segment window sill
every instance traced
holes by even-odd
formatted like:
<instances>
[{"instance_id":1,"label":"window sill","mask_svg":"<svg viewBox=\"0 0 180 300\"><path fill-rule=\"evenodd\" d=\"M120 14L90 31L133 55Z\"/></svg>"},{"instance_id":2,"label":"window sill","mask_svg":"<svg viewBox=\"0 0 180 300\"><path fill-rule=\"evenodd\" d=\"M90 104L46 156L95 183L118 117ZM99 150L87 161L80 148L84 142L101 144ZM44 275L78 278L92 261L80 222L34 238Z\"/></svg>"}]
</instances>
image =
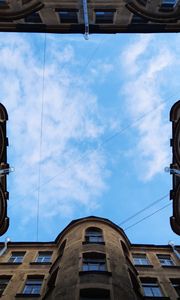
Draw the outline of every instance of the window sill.
<instances>
[{"instance_id":1,"label":"window sill","mask_svg":"<svg viewBox=\"0 0 180 300\"><path fill-rule=\"evenodd\" d=\"M30 262L30 265L50 265L53 263L51 262Z\"/></svg>"},{"instance_id":2,"label":"window sill","mask_svg":"<svg viewBox=\"0 0 180 300\"><path fill-rule=\"evenodd\" d=\"M93 270L95 271L79 271L79 275L92 274L106 275L110 276L113 274L111 272L107 271L97 271Z\"/></svg>"},{"instance_id":3,"label":"window sill","mask_svg":"<svg viewBox=\"0 0 180 300\"><path fill-rule=\"evenodd\" d=\"M101 245L105 245L105 242L93 242L83 241L82 244L84 245L88 245L86 244L90 245L92 244L95 245L93 244Z\"/></svg>"},{"instance_id":4,"label":"window sill","mask_svg":"<svg viewBox=\"0 0 180 300\"><path fill-rule=\"evenodd\" d=\"M32 298L39 297L40 297L40 294L27 294L19 293L14 296L18 298L19 297L27 298L30 297L28 298L32 297L30 298L34 297Z\"/></svg>"},{"instance_id":5,"label":"window sill","mask_svg":"<svg viewBox=\"0 0 180 300\"><path fill-rule=\"evenodd\" d=\"M178 265L161 265L162 268L177 269L180 269L180 266Z\"/></svg>"},{"instance_id":6,"label":"window sill","mask_svg":"<svg viewBox=\"0 0 180 300\"><path fill-rule=\"evenodd\" d=\"M148 296L144 296L144 299L151 300L170 300L170 297L163 297L165 296L161 297L154 297Z\"/></svg>"},{"instance_id":7,"label":"window sill","mask_svg":"<svg viewBox=\"0 0 180 300\"><path fill-rule=\"evenodd\" d=\"M23 263L21 262L0 262L0 265L12 265L10 266L15 265L20 265Z\"/></svg>"},{"instance_id":8,"label":"window sill","mask_svg":"<svg viewBox=\"0 0 180 300\"><path fill-rule=\"evenodd\" d=\"M136 264L133 266L143 268L153 268L155 266L151 265L140 265Z\"/></svg>"}]
</instances>

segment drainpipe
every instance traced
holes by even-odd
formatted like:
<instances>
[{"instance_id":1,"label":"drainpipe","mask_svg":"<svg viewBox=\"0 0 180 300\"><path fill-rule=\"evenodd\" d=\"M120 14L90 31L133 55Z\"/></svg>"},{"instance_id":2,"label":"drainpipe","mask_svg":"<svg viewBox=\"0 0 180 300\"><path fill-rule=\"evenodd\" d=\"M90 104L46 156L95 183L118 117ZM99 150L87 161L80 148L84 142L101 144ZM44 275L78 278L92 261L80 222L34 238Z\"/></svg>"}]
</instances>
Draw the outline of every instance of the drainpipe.
<instances>
[{"instance_id":1,"label":"drainpipe","mask_svg":"<svg viewBox=\"0 0 180 300\"><path fill-rule=\"evenodd\" d=\"M168 244L171 246L174 253L179 260L180 260L180 255L176 249L175 250L175 246L173 242L171 240Z\"/></svg>"},{"instance_id":2,"label":"drainpipe","mask_svg":"<svg viewBox=\"0 0 180 300\"><path fill-rule=\"evenodd\" d=\"M85 30L84 37L87 41L89 38L89 26L88 11L87 0L82 0L83 2L83 6L84 18Z\"/></svg>"},{"instance_id":3,"label":"drainpipe","mask_svg":"<svg viewBox=\"0 0 180 300\"><path fill-rule=\"evenodd\" d=\"M4 246L0 251L0 257L6 252L8 244L9 241L10 243L10 238L6 238L4 245Z\"/></svg>"}]
</instances>

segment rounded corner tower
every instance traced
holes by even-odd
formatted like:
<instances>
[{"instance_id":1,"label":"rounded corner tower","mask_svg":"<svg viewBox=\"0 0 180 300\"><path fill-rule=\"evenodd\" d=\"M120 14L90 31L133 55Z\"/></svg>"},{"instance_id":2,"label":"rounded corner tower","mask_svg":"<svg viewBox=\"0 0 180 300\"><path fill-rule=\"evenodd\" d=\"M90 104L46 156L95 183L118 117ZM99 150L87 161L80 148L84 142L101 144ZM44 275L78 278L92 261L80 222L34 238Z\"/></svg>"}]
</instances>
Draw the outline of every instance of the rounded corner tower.
<instances>
[{"instance_id":1,"label":"rounded corner tower","mask_svg":"<svg viewBox=\"0 0 180 300\"><path fill-rule=\"evenodd\" d=\"M48 300L86 300L90 299L115 300L137 300L142 299L139 283L136 270L131 262L130 243L123 230L108 219L92 216L72 221L59 235L55 240L58 250L57 258L51 267L47 281L47 288L43 299Z\"/></svg>"}]
</instances>

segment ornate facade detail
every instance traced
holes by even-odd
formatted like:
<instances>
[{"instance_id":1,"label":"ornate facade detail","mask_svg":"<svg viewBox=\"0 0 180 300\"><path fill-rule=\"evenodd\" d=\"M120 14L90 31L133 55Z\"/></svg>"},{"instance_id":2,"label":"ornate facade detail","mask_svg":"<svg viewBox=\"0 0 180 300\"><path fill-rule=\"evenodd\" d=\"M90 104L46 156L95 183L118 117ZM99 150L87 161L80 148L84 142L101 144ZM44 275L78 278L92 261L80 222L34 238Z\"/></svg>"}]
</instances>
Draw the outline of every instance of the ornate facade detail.
<instances>
[{"instance_id":1,"label":"ornate facade detail","mask_svg":"<svg viewBox=\"0 0 180 300\"><path fill-rule=\"evenodd\" d=\"M8 140L6 136L6 123L8 119L8 118L7 112L4 106L0 103L0 169L1 173L4 169L6 169L10 168L7 162L7 152ZM6 173L4 174L0 174L0 236L4 234L7 230L9 225L9 219L7 216L7 204L8 196L6 180Z\"/></svg>"},{"instance_id":2,"label":"ornate facade detail","mask_svg":"<svg viewBox=\"0 0 180 300\"><path fill-rule=\"evenodd\" d=\"M176 1L158 0L100 0L93 1L91 0L84 1L80 0L73 0L69 1L65 0L0 0L0 31L9 32L38 32L61 33L87 33L87 27L90 34L95 33L135 33L174 32L180 32L180 0ZM83 3L87 3L85 8Z\"/></svg>"}]
</instances>

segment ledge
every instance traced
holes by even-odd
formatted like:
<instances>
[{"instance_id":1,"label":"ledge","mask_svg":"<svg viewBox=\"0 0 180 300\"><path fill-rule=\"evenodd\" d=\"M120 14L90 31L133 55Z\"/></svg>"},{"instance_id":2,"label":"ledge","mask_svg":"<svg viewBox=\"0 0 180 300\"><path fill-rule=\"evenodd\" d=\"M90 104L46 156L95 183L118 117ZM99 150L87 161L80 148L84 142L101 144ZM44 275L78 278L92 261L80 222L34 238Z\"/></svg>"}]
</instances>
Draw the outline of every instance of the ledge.
<instances>
[{"instance_id":1,"label":"ledge","mask_svg":"<svg viewBox=\"0 0 180 300\"><path fill-rule=\"evenodd\" d=\"M167 266L169 265L165 266L167 265L161 265L162 268L175 269L180 269L180 266L179 265Z\"/></svg>"},{"instance_id":2,"label":"ledge","mask_svg":"<svg viewBox=\"0 0 180 300\"><path fill-rule=\"evenodd\" d=\"M97 245L105 245L105 244L104 240L103 242L93 242L83 241L82 244L85 245L92 245L90 244Z\"/></svg>"},{"instance_id":3,"label":"ledge","mask_svg":"<svg viewBox=\"0 0 180 300\"><path fill-rule=\"evenodd\" d=\"M51 262L30 262L30 265L50 265L53 263Z\"/></svg>"},{"instance_id":4,"label":"ledge","mask_svg":"<svg viewBox=\"0 0 180 300\"><path fill-rule=\"evenodd\" d=\"M15 265L20 265L23 263L21 262L0 262L0 265L12 265L10 266Z\"/></svg>"},{"instance_id":5,"label":"ledge","mask_svg":"<svg viewBox=\"0 0 180 300\"><path fill-rule=\"evenodd\" d=\"M28 294L18 293L14 296L16 297L19 298L17 297L28 298L33 298L42 296L39 294Z\"/></svg>"},{"instance_id":6,"label":"ledge","mask_svg":"<svg viewBox=\"0 0 180 300\"><path fill-rule=\"evenodd\" d=\"M137 269L137 267L144 268L153 268L155 266L151 265L140 265L136 264L134 265Z\"/></svg>"},{"instance_id":7,"label":"ledge","mask_svg":"<svg viewBox=\"0 0 180 300\"><path fill-rule=\"evenodd\" d=\"M106 275L111 276L112 274L112 272L106 271L97 271L93 270L95 271L79 271L79 275L91 274Z\"/></svg>"}]
</instances>

